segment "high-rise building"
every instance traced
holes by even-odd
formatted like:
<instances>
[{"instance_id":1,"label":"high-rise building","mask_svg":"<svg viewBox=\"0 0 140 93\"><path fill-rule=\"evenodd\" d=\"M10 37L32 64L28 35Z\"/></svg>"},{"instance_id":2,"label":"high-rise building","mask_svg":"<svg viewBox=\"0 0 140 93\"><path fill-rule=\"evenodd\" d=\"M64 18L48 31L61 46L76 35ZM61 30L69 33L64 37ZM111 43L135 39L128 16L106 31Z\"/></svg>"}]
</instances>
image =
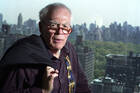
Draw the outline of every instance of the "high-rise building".
<instances>
[{"instance_id":1,"label":"high-rise building","mask_svg":"<svg viewBox=\"0 0 140 93\"><path fill-rule=\"evenodd\" d=\"M3 24L2 27L2 32L5 34L9 34L10 30L10 25L6 24Z\"/></svg>"},{"instance_id":2,"label":"high-rise building","mask_svg":"<svg viewBox=\"0 0 140 93\"><path fill-rule=\"evenodd\" d=\"M29 19L28 20L24 22L24 26L29 29L33 32L34 30L35 32L37 27L36 20L30 19Z\"/></svg>"},{"instance_id":3,"label":"high-rise building","mask_svg":"<svg viewBox=\"0 0 140 93\"><path fill-rule=\"evenodd\" d=\"M21 12L18 16L18 18L17 27L20 28L22 27L22 23L23 19Z\"/></svg>"},{"instance_id":4,"label":"high-rise building","mask_svg":"<svg viewBox=\"0 0 140 93\"><path fill-rule=\"evenodd\" d=\"M3 21L3 16L0 12L0 23L4 22Z\"/></svg>"},{"instance_id":5,"label":"high-rise building","mask_svg":"<svg viewBox=\"0 0 140 93\"><path fill-rule=\"evenodd\" d=\"M75 44L76 47L76 51L81 65L87 77L89 85L92 80L93 80L94 76L94 57L93 50L92 49L88 47L83 45L83 43L82 36L77 36Z\"/></svg>"},{"instance_id":6,"label":"high-rise building","mask_svg":"<svg viewBox=\"0 0 140 93\"><path fill-rule=\"evenodd\" d=\"M120 84L123 85L123 93L135 93L135 92L136 88L139 88L139 92L136 92L137 93L139 93L140 91L140 55L135 55L131 53L130 54L129 56L123 55L118 55L108 54L106 57L107 61L106 70L106 76L110 77L114 80L116 84Z\"/></svg>"},{"instance_id":7,"label":"high-rise building","mask_svg":"<svg viewBox=\"0 0 140 93\"><path fill-rule=\"evenodd\" d=\"M23 27L24 31L24 35L38 34L39 34L38 27L37 23L36 25L36 20L30 19L28 19L28 20L24 22L24 29Z\"/></svg>"},{"instance_id":8,"label":"high-rise building","mask_svg":"<svg viewBox=\"0 0 140 93\"><path fill-rule=\"evenodd\" d=\"M3 16L0 12L0 31L1 31L3 20Z\"/></svg>"}]
</instances>

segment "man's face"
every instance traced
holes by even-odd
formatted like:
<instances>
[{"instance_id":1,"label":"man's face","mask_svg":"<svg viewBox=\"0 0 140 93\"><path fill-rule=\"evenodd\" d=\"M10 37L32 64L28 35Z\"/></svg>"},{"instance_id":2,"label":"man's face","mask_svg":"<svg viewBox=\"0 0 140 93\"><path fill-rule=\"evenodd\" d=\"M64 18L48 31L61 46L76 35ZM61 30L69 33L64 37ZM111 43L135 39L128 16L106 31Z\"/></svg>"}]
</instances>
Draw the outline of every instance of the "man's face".
<instances>
[{"instance_id":1,"label":"man's face","mask_svg":"<svg viewBox=\"0 0 140 93\"><path fill-rule=\"evenodd\" d=\"M71 32L70 24L71 16L71 15L67 9L63 8L59 8L57 9L52 12L50 20L46 20L48 21L44 24L43 25L41 33L42 33L45 40L49 47L54 50L61 50L64 46L70 33L66 33L68 32L66 31Z\"/></svg>"}]
</instances>

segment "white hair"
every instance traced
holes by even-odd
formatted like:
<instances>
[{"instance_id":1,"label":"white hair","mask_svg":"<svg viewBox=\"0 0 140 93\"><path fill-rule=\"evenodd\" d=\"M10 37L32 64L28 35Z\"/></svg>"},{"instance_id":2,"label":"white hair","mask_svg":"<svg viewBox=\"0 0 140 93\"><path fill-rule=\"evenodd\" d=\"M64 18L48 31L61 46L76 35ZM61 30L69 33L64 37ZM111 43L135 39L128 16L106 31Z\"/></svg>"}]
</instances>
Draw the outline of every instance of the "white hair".
<instances>
[{"instance_id":1,"label":"white hair","mask_svg":"<svg viewBox=\"0 0 140 93\"><path fill-rule=\"evenodd\" d=\"M39 13L40 22L41 21L43 21L45 17L46 18L48 15L49 17L49 13L50 13L54 10L58 8L64 8L68 10L71 15L71 10L65 5L61 3L53 3L48 5L42 9L41 10Z\"/></svg>"}]
</instances>

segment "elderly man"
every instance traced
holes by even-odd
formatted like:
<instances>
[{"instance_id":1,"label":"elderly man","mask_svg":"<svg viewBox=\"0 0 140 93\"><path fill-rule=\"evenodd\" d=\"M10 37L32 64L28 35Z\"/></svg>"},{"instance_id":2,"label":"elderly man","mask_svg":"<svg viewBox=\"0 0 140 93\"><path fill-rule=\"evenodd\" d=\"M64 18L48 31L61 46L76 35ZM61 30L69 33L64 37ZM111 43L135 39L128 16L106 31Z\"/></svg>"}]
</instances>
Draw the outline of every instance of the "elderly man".
<instances>
[{"instance_id":1,"label":"elderly man","mask_svg":"<svg viewBox=\"0 0 140 93\"><path fill-rule=\"evenodd\" d=\"M3 57L0 63L1 65L1 71L4 71L0 78L1 79L0 84L0 93L90 93L86 78L80 66L74 49L72 45L67 41L68 37L72 31L70 24L71 24L71 12L69 8L64 5L60 3L55 3L48 5L40 11L40 19L39 26L41 35L39 36L33 35L19 40L11 47L8 50Z\"/></svg>"}]
</instances>

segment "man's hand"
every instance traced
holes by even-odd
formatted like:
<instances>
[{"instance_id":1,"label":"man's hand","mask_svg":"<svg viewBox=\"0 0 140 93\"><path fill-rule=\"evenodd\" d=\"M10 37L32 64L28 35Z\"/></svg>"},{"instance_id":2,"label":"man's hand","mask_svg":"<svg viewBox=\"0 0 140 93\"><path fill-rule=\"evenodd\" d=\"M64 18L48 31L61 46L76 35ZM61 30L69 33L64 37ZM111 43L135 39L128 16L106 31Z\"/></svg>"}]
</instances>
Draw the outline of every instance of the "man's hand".
<instances>
[{"instance_id":1,"label":"man's hand","mask_svg":"<svg viewBox=\"0 0 140 93\"><path fill-rule=\"evenodd\" d=\"M53 68L49 66L46 66L45 71L43 77L42 85L43 87L42 92L45 93L50 93L52 91L53 87L54 78L58 76L58 70L56 70Z\"/></svg>"}]
</instances>

